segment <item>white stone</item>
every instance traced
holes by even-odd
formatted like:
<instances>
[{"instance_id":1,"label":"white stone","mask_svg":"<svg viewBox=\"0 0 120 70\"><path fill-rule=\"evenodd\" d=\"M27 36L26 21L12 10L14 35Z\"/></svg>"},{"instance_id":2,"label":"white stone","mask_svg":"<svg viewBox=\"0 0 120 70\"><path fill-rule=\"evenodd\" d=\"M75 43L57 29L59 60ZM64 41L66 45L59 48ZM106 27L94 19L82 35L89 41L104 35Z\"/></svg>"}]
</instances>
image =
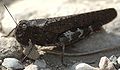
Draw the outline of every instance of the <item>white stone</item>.
<instances>
[{"instance_id":1,"label":"white stone","mask_svg":"<svg viewBox=\"0 0 120 70\"><path fill-rule=\"evenodd\" d=\"M117 63L117 57L114 55L113 55L109 58L112 63L116 65Z\"/></svg>"},{"instance_id":2,"label":"white stone","mask_svg":"<svg viewBox=\"0 0 120 70\"><path fill-rule=\"evenodd\" d=\"M2 66L3 66L9 69L9 68L18 69L23 69L24 67L21 63L20 61L15 58L5 58L2 64Z\"/></svg>"},{"instance_id":3,"label":"white stone","mask_svg":"<svg viewBox=\"0 0 120 70\"><path fill-rule=\"evenodd\" d=\"M0 59L2 59L6 57L10 57L21 58L22 54L22 48L15 38L13 37L1 37L2 36L4 35L1 33L0 33Z\"/></svg>"},{"instance_id":4,"label":"white stone","mask_svg":"<svg viewBox=\"0 0 120 70\"><path fill-rule=\"evenodd\" d=\"M99 68L96 68L89 65L85 63L78 63L80 64L77 63L73 65L71 69L72 70L99 70Z\"/></svg>"},{"instance_id":5,"label":"white stone","mask_svg":"<svg viewBox=\"0 0 120 70\"><path fill-rule=\"evenodd\" d=\"M100 70L116 70L112 62L105 56L103 57L101 57L99 64L99 66Z\"/></svg>"},{"instance_id":6,"label":"white stone","mask_svg":"<svg viewBox=\"0 0 120 70\"><path fill-rule=\"evenodd\" d=\"M39 70L37 65L29 64L31 65L26 66L24 70Z\"/></svg>"}]
</instances>

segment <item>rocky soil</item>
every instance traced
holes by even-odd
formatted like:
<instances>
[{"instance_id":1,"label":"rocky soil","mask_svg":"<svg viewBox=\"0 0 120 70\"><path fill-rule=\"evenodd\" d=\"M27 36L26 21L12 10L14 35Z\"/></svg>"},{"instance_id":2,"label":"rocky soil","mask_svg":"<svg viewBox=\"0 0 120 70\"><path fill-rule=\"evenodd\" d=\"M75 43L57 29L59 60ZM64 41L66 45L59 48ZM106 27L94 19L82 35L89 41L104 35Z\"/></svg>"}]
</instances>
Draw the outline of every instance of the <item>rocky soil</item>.
<instances>
[{"instance_id":1,"label":"rocky soil","mask_svg":"<svg viewBox=\"0 0 120 70\"><path fill-rule=\"evenodd\" d=\"M0 38L0 64L1 64L0 68L3 70L9 69L10 70L18 70L16 69L23 70L118 70L120 66L119 67L120 61L120 35L120 0L8 0L4 0L4 3L8 6L9 10L17 22L19 22L21 20L26 20L51 17L62 16L75 14L87 12L108 8L115 8L118 14L116 18L114 20L107 24L103 26L103 30L102 30L99 32L94 34L89 37L74 44L75 47L71 47L66 50L67 51L70 53L75 53L75 51L79 52L80 53L86 53L98 50L100 50L108 48L114 48L114 49L106 51L101 51L101 52L85 56L65 56L64 60L66 65L68 66L61 66L61 60L60 55L56 55L48 53L44 54L46 52L41 51L41 47L39 46L34 47L30 53L31 54L27 56L28 58L24 60L24 63L22 60L26 54L28 54L30 47L24 47L19 44L14 37L8 37L6 38L1 36L8 34L16 25L8 13L4 8L2 4L1 3L3 2L0 2L0 31L1 29Z\"/></svg>"}]
</instances>

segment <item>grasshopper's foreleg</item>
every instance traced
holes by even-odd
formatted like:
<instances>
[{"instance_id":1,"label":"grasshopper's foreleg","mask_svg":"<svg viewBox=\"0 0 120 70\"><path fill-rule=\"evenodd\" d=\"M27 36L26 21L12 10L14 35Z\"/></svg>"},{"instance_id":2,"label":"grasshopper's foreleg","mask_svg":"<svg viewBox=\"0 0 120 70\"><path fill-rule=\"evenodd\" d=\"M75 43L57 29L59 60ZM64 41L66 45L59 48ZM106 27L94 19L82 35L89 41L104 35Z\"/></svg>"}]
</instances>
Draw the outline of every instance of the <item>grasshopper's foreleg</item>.
<instances>
[{"instance_id":1,"label":"grasshopper's foreleg","mask_svg":"<svg viewBox=\"0 0 120 70\"><path fill-rule=\"evenodd\" d=\"M31 43L31 39L29 39L29 45L30 49L23 59L22 58L22 62L28 57L32 50L34 46L32 42Z\"/></svg>"},{"instance_id":2,"label":"grasshopper's foreleg","mask_svg":"<svg viewBox=\"0 0 120 70\"><path fill-rule=\"evenodd\" d=\"M7 35L1 36L2 37L8 37L13 33L16 28L15 28L11 30Z\"/></svg>"}]
</instances>

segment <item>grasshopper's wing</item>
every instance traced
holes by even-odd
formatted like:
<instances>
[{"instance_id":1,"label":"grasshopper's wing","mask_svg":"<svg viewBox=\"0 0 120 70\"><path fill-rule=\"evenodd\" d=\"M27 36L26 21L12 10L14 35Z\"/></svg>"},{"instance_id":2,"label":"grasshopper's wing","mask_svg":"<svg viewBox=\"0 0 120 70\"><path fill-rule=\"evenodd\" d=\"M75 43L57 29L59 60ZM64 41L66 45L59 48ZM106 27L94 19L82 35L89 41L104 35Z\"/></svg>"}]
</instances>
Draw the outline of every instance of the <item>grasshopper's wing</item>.
<instances>
[{"instance_id":1,"label":"grasshopper's wing","mask_svg":"<svg viewBox=\"0 0 120 70\"><path fill-rule=\"evenodd\" d=\"M103 25L108 23L114 19L117 15L117 13L115 9L113 8L109 8L107 9L96 11L86 13L73 15L66 16L51 18L47 18L46 21L47 21L45 26L45 30L48 31L56 33L61 33L72 28L82 27L80 28L84 27L93 26L97 26L101 27Z\"/></svg>"}]
</instances>

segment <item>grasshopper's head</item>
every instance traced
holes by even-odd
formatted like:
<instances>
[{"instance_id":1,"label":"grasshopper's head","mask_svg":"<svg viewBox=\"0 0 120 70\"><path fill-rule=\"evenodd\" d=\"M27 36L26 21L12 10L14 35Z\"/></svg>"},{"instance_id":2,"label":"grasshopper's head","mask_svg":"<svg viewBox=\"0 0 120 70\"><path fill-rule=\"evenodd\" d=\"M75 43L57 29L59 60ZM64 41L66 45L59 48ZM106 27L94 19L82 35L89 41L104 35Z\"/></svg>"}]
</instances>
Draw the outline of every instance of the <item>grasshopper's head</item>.
<instances>
[{"instance_id":1,"label":"grasshopper's head","mask_svg":"<svg viewBox=\"0 0 120 70\"><path fill-rule=\"evenodd\" d=\"M25 30L27 29L29 22L30 21L25 20L21 20L18 24L20 25L18 25L16 30L26 31Z\"/></svg>"},{"instance_id":2,"label":"grasshopper's head","mask_svg":"<svg viewBox=\"0 0 120 70\"><path fill-rule=\"evenodd\" d=\"M17 40L20 44L27 45L28 45L29 38L30 34L29 36L30 33L27 28L28 28L29 21L25 20L21 20L19 23L19 24L16 28L15 32L15 36Z\"/></svg>"}]
</instances>

